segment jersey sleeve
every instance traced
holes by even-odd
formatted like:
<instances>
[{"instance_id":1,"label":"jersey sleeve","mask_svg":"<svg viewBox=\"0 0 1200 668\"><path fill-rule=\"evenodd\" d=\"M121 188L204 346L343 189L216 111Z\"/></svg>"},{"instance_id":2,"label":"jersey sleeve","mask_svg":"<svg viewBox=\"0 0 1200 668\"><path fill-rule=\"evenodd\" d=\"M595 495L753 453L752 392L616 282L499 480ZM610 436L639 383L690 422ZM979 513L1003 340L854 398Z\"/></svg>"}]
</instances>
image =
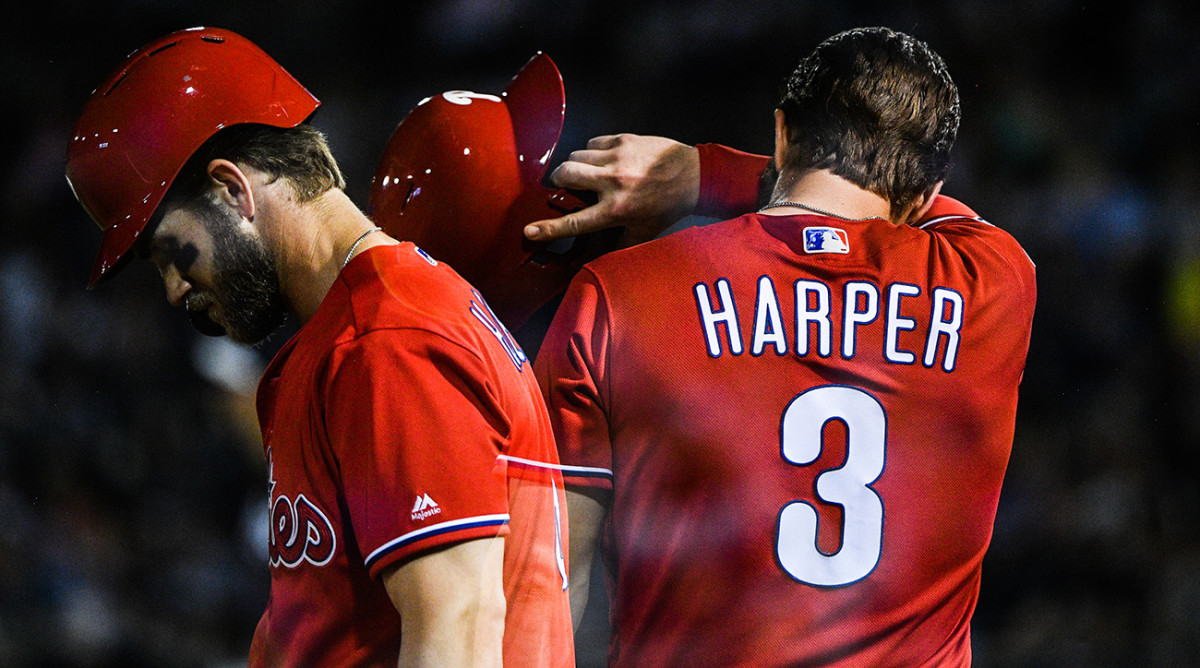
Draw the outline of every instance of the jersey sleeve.
<instances>
[{"instance_id":1,"label":"jersey sleeve","mask_svg":"<svg viewBox=\"0 0 1200 668\"><path fill-rule=\"evenodd\" d=\"M475 354L435 333L407 330L375 330L337 348L332 356L324 404L327 435L341 481L354 538L372 576L377 578L388 565L431 548L469 539L507 534L509 517L505 463L499 457L508 429L482 362Z\"/></svg>"},{"instance_id":2,"label":"jersey sleeve","mask_svg":"<svg viewBox=\"0 0 1200 668\"><path fill-rule=\"evenodd\" d=\"M726 219L735 217L756 210L758 206L759 178L769 162L768 157L744 152L718 144L697 144L700 161L700 191L695 213L699 215Z\"/></svg>"},{"instance_id":3,"label":"jersey sleeve","mask_svg":"<svg viewBox=\"0 0 1200 668\"><path fill-rule=\"evenodd\" d=\"M932 233L946 251L941 254L943 263L952 260L968 276L996 275L1008 283L1008 289L1032 302L1036 293L1035 264L1017 241L1007 232L985 221L964 205L948 197L940 196L932 209L917 226L921 229Z\"/></svg>"},{"instance_id":4,"label":"jersey sleeve","mask_svg":"<svg viewBox=\"0 0 1200 668\"><path fill-rule=\"evenodd\" d=\"M961 285L973 303L972 327L980 331L996 333L986 338L994 365L992 376L1014 386L1020 382L1028 349L1036 300L1036 266L1013 236L980 218L957 215L946 215L930 219L918 227L934 235L937 271L948 277L951 285Z\"/></svg>"},{"instance_id":5,"label":"jersey sleeve","mask_svg":"<svg viewBox=\"0 0 1200 668\"><path fill-rule=\"evenodd\" d=\"M612 453L606 412L610 331L608 312L601 289L593 273L586 266L572 281L541 346L534 367L545 398L554 431L566 485L612 489Z\"/></svg>"}]
</instances>

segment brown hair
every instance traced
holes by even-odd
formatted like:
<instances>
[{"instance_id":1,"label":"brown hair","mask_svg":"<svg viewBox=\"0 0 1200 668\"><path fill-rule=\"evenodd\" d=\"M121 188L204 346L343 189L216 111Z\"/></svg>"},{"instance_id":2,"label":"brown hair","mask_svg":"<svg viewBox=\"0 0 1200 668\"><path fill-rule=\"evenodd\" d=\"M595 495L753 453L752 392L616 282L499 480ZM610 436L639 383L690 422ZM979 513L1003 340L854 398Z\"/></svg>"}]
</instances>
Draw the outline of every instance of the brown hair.
<instances>
[{"instance_id":1,"label":"brown hair","mask_svg":"<svg viewBox=\"0 0 1200 668\"><path fill-rule=\"evenodd\" d=\"M801 61L789 79L779 107L784 113L788 144L780 170L826 169L890 201L895 217L947 175L951 150L961 116L958 92L941 58L920 40L884 27L852 29L832 36Z\"/></svg>"},{"instance_id":2,"label":"brown hair","mask_svg":"<svg viewBox=\"0 0 1200 668\"><path fill-rule=\"evenodd\" d=\"M247 164L271 176L273 180L283 178L291 187L298 201L303 203L314 199L332 188L345 190L346 182L323 134L315 127L305 123L288 129L259 124L240 124L223 129L208 140L195 152L177 176L164 202L185 206L199 198L207 190L206 167L212 159L224 158L236 163Z\"/></svg>"}]
</instances>

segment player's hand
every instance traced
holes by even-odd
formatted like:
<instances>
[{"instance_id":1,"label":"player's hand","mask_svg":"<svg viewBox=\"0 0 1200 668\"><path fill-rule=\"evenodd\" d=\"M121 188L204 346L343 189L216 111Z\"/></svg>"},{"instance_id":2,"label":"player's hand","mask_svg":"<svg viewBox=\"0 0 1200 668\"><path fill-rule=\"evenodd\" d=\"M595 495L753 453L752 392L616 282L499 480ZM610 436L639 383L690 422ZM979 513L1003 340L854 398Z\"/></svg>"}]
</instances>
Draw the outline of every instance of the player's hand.
<instances>
[{"instance_id":1,"label":"player's hand","mask_svg":"<svg viewBox=\"0 0 1200 668\"><path fill-rule=\"evenodd\" d=\"M598 194L598 203L559 218L536 221L525 227L524 233L530 240L547 241L574 236L621 225L625 228L620 243L625 247L652 239L677 221L693 212L699 197L700 175L699 153L696 148L664 137L619 134L595 137L589 141L585 150L574 151L551 175L551 181L560 188L592 191Z\"/></svg>"}]
</instances>

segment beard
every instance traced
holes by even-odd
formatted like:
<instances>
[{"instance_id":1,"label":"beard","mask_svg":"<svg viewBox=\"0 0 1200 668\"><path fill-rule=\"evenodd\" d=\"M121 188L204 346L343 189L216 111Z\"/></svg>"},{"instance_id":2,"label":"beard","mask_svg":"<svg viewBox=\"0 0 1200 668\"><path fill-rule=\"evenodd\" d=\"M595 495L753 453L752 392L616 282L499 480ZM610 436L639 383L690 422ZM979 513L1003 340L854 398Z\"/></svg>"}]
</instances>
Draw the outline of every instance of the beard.
<instances>
[{"instance_id":1,"label":"beard","mask_svg":"<svg viewBox=\"0 0 1200 668\"><path fill-rule=\"evenodd\" d=\"M207 199L199 214L214 240L213 252L214 282L209 294L190 298L188 304L188 315L194 327L203 334L211 336L227 335L237 342L250 345L261 343L284 323L287 311L278 279L276 260L259 239L242 231L239 226L241 219L226 209ZM219 305L222 322L218 323L209 316L207 306Z\"/></svg>"}]
</instances>

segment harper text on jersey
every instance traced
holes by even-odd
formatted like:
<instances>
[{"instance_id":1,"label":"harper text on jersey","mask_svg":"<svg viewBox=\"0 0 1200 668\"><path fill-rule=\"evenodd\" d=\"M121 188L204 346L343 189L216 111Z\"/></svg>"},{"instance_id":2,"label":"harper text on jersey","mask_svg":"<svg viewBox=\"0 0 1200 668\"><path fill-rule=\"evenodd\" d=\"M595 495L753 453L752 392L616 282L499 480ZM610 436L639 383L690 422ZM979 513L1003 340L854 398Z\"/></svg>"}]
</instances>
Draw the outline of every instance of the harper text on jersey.
<instances>
[{"instance_id":1,"label":"harper text on jersey","mask_svg":"<svg viewBox=\"0 0 1200 668\"><path fill-rule=\"evenodd\" d=\"M758 277L753 308L735 302L729 279L719 278L711 285L703 281L694 285L694 296L708 354L716 359L724 354L739 355L746 351L745 340L748 333L750 355L759 356L771 348L778 356L793 352L797 356L817 355L826 358L832 354L836 331L840 331L839 354L845 359L853 358L859 351L859 335L863 327L883 327L882 357L890 363L912 365L919 359L926 368L938 366L948 373L955 369L964 317L964 300L962 294L950 288L934 286L927 300L920 300L922 288L910 283L892 282L882 288L869 280L849 280L840 291L821 281L804 279L793 281L790 304L782 301L771 275ZM791 340L784 325L784 308L795 311Z\"/></svg>"}]
</instances>

